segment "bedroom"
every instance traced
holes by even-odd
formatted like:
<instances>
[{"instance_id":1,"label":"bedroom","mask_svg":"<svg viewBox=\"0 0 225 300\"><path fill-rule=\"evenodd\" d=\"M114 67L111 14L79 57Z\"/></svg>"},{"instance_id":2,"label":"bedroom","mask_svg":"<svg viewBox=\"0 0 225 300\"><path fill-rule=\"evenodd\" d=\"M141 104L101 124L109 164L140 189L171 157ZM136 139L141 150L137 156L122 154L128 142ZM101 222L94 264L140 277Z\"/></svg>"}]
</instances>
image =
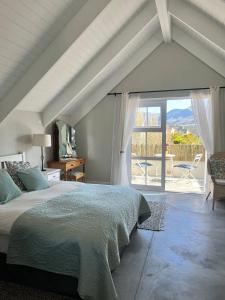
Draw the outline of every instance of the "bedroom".
<instances>
[{"instance_id":1,"label":"bedroom","mask_svg":"<svg viewBox=\"0 0 225 300\"><path fill-rule=\"evenodd\" d=\"M219 92L220 104L212 108L216 116L207 124L203 121L204 130L199 133L206 149L210 148L203 133L208 132L207 128L218 128L214 134L214 149L208 153L225 152L224 118L225 54L224 29L225 4L222 0L211 1L173 0L168 1L152 0L65 0L42 0L36 1L0 0L1 15L0 54L0 136L1 142L0 153L1 161L5 161L8 156L25 152L25 159L32 167L41 166L40 147L33 145L33 134L51 134L51 147L45 148L45 168L48 162L55 160L54 125L58 119L75 127L76 149L79 156L86 159L85 169L78 169L86 175L86 183L109 185L113 169L114 183L121 183L119 171L115 132L122 132L116 126L117 106L121 104L127 94L139 102L146 99L159 102L163 99L186 99L199 93L213 103ZM165 173L168 162L165 147L165 129L162 133L164 140L160 141L161 148L161 156L155 157L144 155L137 158L147 164L149 160L153 165L150 176L161 173L160 190L141 186L141 190L148 201L165 203L166 207L164 225L164 230L158 232L149 230L135 230L130 238L130 242L123 252L120 265L112 274L114 287L119 299L219 299L224 297L224 276L225 262L223 250L225 245L224 234L224 201L216 201L214 211L212 209L212 195L206 200L208 189L208 177L205 172L205 190L203 194L191 193L190 184L185 186L189 193L171 193L163 190L167 177ZM1 273L0 288L0 299L60 299L75 298L68 293L73 285L71 278L60 277L58 284L56 278L51 278L52 283L38 287L38 275L32 272L33 278L26 278L25 282L18 282L20 275L19 270L14 270L14 276L7 279ZM118 150L128 152L128 172L123 179L129 178L129 163L131 156L131 151L122 147ZM134 165L138 168L138 176L146 176L145 166ZM1 205L2 211L15 203L16 199ZM161 164L162 168L156 168L156 161ZM57 291L56 285L61 287L61 291ZM206 159L201 161L205 168ZM184 162L190 164L190 160ZM61 184L67 184L62 180Z\"/></svg>"}]
</instances>

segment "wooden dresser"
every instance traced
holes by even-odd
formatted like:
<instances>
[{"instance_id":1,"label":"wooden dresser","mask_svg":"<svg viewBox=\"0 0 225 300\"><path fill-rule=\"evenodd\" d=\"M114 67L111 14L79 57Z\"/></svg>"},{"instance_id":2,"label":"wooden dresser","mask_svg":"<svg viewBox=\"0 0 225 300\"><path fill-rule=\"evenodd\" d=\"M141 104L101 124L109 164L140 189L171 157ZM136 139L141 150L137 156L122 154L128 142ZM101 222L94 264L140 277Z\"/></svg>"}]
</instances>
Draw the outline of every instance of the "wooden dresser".
<instances>
[{"instance_id":1,"label":"wooden dresser","mask_svg":"<svg viewBox=\"0 0 225 300\"><path fill-rule=\"evenodd\" d=\"M75 158L73 159L67 159L63 160L55 161L48 162L48 168L60 169L64 172L63 173L62 179L64 180L85 181L85 169L86 159L82 158ZM82 167L82 171L79 171L79 167Z\"/></svg>"}]
</instances>

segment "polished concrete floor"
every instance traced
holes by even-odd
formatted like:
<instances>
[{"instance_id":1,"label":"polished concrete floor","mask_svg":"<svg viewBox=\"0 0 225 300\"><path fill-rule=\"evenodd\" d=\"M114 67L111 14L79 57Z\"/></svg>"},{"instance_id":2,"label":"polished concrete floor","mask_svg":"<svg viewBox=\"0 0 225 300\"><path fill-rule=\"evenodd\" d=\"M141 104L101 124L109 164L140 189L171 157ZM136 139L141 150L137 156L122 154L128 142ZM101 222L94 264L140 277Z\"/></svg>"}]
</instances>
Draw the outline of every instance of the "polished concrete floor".
<instances>
[{"instance_id":1,"label":"polished concrete floor","mask_svg":"<svg viewBox=\"0 0 225 300\"><path fill-rule=\"evenodd\" d=\"M125 250L121 259L121 263L117 270L113 273L114 280L120 300L221 300L225 299L225 202L218 201L214 213L211 209L211 202L206 202L203 196L198 194L164 193L148 193L145 198L154 201L166 201L168 206L165 218L165 231L158 232L154 232L143 230L138 230L133 233L130 244ZM31 297L20 297L14 286L13 293L9 289L10 300L35 300L39 298L34 290L28 293ZM53 294L50 298L44 296L39 299L65 299L72 300L73 298L61 297ZM0 299L2 299L0 290Z\"/></svg>"},{"instance_id":2,"label":"polished concrete floor","mask_svg":"<svg viewBox=\"0 0 225 300\"><path fill-rule=\"evenodd\" d=\"M165 231L157 232L138 230L133 236L130 244L127 248L122 258L120 267L113 274L118 293L121 300L175 300L179 299L184 300L188 299L197 300L212 300L225 299L225 202L218 202L214 213L211 209L211 202L205 202L203 195L191 194L167 193L146 195L150 199L166 201L168 205L165 222Z\"/></svg>"}]
</instances>

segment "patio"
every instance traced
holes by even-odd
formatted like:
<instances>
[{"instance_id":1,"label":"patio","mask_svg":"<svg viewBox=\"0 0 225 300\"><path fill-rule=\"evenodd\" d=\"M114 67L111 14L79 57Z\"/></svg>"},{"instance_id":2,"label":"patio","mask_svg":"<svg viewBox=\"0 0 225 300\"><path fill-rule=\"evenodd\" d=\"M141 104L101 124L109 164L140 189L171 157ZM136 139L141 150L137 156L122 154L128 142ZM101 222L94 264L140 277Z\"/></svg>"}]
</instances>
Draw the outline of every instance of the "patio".
<instances>
[{"instance_id":1,"label":"patio","mask_svg":"<svg viewBox=\"0 0 225 300\"><path fill-rule=\"evenodd\" d=\"M201 161L196 169L192 171L194 178L190 179L183 178L184 170L174 167L179 163L192 163L189 161L166 161L166 166L165 189L166 191L186 193L190 193L190 192L199 194L204 193L204 178L205 162ZM136 160L132 160L132 174L131 183L135 185L142 185L149 186L149 189L156 187L161 187L161 162L153 160L148 162L149 166L141 169L139 165Z\"/></svg>"},{"instance_id":2,"label":"patio","mask_svg":"<svg viewBox=\"0 0 225 300\"><path fill-rule=\"evenodd\" d=\"M202 179L188 179L172 177L166 177L165 188L166 191L184 193L196 193L200 194L204 193L204 180ZM156 186L160 186L160 179L158 178L149 176L147 179L147 185ZM132 184L138 185L142 185L144 184L144 180L143 176L136 176L132 178Z\"/></svg>"}]
</instances>

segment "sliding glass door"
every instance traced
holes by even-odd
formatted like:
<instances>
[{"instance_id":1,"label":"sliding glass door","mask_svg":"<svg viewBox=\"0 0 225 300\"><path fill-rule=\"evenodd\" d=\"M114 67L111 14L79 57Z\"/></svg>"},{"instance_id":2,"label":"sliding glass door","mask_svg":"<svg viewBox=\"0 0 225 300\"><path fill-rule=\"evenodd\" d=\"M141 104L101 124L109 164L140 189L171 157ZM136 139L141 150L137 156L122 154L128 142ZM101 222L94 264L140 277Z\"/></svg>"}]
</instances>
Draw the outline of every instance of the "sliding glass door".
<instances>
[{"instance_id":1,"label":"sliding glass door","mask_svg":"<svg viewBox=\"0 0 225 300\"><path fill-rule=\"evenodd\" d=\"M166 100L141 100L136 111L135 127L132 134L131 151L131 165L130 172L131 184L137 188L146 189L165 190L165 160L166 138Z\"/></svg>"}]
</instances>

